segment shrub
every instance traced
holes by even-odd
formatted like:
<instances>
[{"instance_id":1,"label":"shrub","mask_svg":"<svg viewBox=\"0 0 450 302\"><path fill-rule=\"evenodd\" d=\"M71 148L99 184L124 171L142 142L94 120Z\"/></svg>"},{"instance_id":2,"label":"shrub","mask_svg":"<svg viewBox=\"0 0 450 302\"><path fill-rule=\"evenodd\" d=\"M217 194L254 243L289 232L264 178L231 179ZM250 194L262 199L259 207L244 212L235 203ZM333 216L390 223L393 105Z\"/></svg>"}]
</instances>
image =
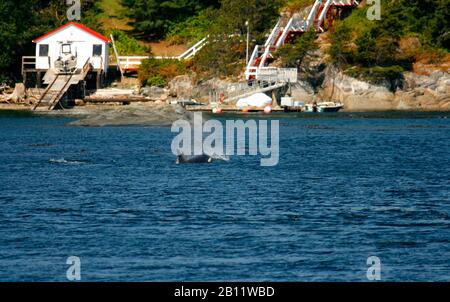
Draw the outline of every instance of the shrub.
<instances>
[{"instance_id":1,"label":"shrub","mask_svg":"<svg viewBox=\"0 0 450 302\"><path fill-rule=\"evenodd\" d=\"M286 10L291 13L295 13L313 4L314 4L315 0L289 0L286 5Z\"/></svg>"},{"instance_id":2,"label":"shrub","mask_svg":"<svg viewBox=\"0 0 450 302\"><path fill-rule=\"evenodd\" d=\"M149 78L145 81L144 86L149 86L164 87L167 85L167 81L162 77L158 75L155 75Z\"/></svg>"},{"instance_id":3,"label":"shrub","mask_svg":"<svg viewBox=\"0 0 450 302\"><path fill-rule=\"evenodd\" d=\"M143 61L138 73L138 77L140 81L143 86L157 86L162 87L166 86L169 81L175 77L179 75L187 73L188 71L185 64L179 60L165 59L161 60L157 59L148 59Z\"/></svg>"},{"instance_id":4,"label":"shrub","mask_svg":"<svg viewBox=\"0 0 450 302\"><path fill-rule=\"evenodd\" d=\"M400 66L394 65L396 66L383 67L379 66L371 67L354 67L347 70L345 72L346 75L374 84L384 84L388 82L390 86L389 88L394 92L399 86L400 88L402 84L404 68Z\"/></svg>"}]
</instances>

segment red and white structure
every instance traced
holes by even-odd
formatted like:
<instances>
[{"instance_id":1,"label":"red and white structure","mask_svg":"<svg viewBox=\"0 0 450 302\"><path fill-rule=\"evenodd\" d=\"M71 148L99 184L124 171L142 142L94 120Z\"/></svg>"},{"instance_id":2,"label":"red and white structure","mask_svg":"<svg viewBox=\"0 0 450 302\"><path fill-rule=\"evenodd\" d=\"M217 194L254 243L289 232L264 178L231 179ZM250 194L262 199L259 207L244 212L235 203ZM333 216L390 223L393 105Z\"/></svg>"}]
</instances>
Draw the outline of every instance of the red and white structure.
<instances>
[{"instance_id":1,"label":"red and white structure","mask_svg":"<svg viewBox=\"0 0 450 302\"><path fill-rule=\"evenodd\" d=\"M326 21L331 23L336 17L336 11L343 8L351 8L360 4L355 0L316 0L311 8L307 17L300 19L297 17L290 17L282 16L273 29L264 45L256 45L246 69L246 76L247 80L255 79L258 80L265 80L268 73L273 74L279 74L283 76L278 81L291 81L294 77L291 75L293 71L268 67L273 59L272 53L280 48L281 46L290 41L296 36L300 35L312 28L320 32L324 31ZM285 76L287 72L290 76Z\"/></svg>"},{"instance_id":2,"label":"red and white structure","mask_svg":"<svg viewBox=\"0 0 450 302\"><path fill-rule=\"evenodd\" d=\"M101 34L79 23L74 22L70 22L32 41L36 44L35 56L22 57L22 72L24 84L27 84L27 76L30 74L36 74L36 79L35 84L37 88L45 88L45 91L40 91L40 95L34 107L34 110L51 110L58 107L62 99L67 99L70 91L79 95L81 89L83 95L87 89L91 90L100 88L109 68L109 46L110 40Z\"/></svg>"},{"instance_id":3,"label":"red and white structure","mask_svg":"<svg viewBox=\"0 0 450 302\"><path fill-rule=\"evenodd\" d=\"M74 22L70 22L32 41L36 44L36 69L43 70L47 70L55 67L54 64L61 55L69 53L77 58L77 67L81 69L88 59L94 68L92 69L107 71L108 67L108 47L110 40L106 37L92 30L81 24Z\"/></svg>"}]
</instances>

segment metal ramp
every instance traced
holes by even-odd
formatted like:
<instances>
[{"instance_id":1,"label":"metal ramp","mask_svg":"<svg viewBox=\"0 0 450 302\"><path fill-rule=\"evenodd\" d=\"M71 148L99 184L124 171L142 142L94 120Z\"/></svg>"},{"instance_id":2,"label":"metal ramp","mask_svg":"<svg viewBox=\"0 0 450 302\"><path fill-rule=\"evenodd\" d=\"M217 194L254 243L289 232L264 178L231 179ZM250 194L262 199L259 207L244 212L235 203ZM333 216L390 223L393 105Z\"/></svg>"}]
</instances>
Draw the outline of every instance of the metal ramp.
<instances>
[{"instance_id":1,"label":"metal ramp","mask_svg":"<svg viewBox=\"0 0 450 302\"><path fill-rule=\"evenodd\" d=\"M33 109L34 111L39 110L52 110L56 107L72 85L76 85L77 84L84 79L92 68L92 66L89 62L91 61L89 59L82 69L70 74L60 74L51 69L45 74L44 79L44 83L48 85L36 104L34 105Z\"/></svg>"}]
</instances>

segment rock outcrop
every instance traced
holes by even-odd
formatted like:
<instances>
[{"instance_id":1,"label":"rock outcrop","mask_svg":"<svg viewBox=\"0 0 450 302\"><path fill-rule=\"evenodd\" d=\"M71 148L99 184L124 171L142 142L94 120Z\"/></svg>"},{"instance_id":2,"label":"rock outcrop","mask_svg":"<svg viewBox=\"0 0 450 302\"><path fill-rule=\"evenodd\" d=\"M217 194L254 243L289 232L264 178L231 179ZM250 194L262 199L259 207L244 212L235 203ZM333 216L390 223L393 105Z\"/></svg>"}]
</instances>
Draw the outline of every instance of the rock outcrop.
<instances>
[{"instance_id":1,"label":"rock outcrop","mask_svg":"<svg viewBox=\"0 0 450 302\"><path fill-rule=\"evenodd\" d=\"M318 94L319 99L324 100L333 100L342 102L348 111L373 111L396 110L415 110L442 111L450 110L450 76L447 72L437 71L431 72L429 76L419 75L412 72L404 73L403 88L391 92L389 83L384 83L380 85L374 85L345 75L329 68L324 82Z\"/></svg>"},{"instance_id":2,"label":"rock outcrop","mask_svg":"<svg viewBox=\"0 0 450 302\"><path fill-rule=\"evenodd\" d=\"M181 75L176 77L171 81L170 81L168 86L170 98L171 97L178 99L188 99L192 96L195 84L193 78L188 75Z\"/></svg>"},{"instance_id":3,"label":"rock outcrop","mask_svg":"<svg viewBox=\"0 0 450 302\"><path fill-rule=\"evenodd\" d=\"M144 87L140 89L140 94L153 100L158 101L167 101L167 100L169 96L169 90L167 89L153 86L151 87Z\"/></svg>"},{"instance_id":4,"label":"rock outcrop","mask_svg":"<svg viewBox=\"0 0 450 302\"><path fill-rule=\"evenodd\" d=\"M132 104L128 106L123 106L111 108L103 108L91 109L87 111L87 115L82 117L80 120L72 122L71 125L76 126L98 127L109 126L140 125L138 126L161 126L170 127L174 121L181 119L190 120L190 116L184 109L179 106L173 106L165 104L150 103L146 104Z\"/></svg>"}]
</instances>

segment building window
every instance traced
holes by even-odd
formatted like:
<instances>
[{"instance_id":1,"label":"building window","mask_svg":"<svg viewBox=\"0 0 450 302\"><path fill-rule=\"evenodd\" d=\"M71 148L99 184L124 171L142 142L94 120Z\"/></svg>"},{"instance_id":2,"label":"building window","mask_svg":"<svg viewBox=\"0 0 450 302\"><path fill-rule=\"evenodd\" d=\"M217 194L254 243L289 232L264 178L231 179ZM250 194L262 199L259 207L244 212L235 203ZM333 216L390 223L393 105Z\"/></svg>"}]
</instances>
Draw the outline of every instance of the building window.
<instances>
[{"instance_id":1,"label":"building window","mask_svg":"<svg viewBox=\"0 0 450 302\"><path fill-rule=\"evenodd\" d=\"M102 54L102 45L93 45L93 56L101 56Z\"/></svg>"},{"instance_id":2,"label":"building window","mask_svg":"<svg viewBox=\"0 0 450 302\"><path fill-rule=\"evenodd\" d=\"M49 45L47 44L43 44L39 45L39 56L42 57L48 57L49 53Z\"/></svg>"},{"instance_id":3,"label":"building window","mask_svg":"<svg viewBox=\"0 0 450 302\"><path fill-rule=\"evenodd\" d=\"M65 54L71 54L71 44L62 44L62 53Z\"/></svg>"}]
</instances>

